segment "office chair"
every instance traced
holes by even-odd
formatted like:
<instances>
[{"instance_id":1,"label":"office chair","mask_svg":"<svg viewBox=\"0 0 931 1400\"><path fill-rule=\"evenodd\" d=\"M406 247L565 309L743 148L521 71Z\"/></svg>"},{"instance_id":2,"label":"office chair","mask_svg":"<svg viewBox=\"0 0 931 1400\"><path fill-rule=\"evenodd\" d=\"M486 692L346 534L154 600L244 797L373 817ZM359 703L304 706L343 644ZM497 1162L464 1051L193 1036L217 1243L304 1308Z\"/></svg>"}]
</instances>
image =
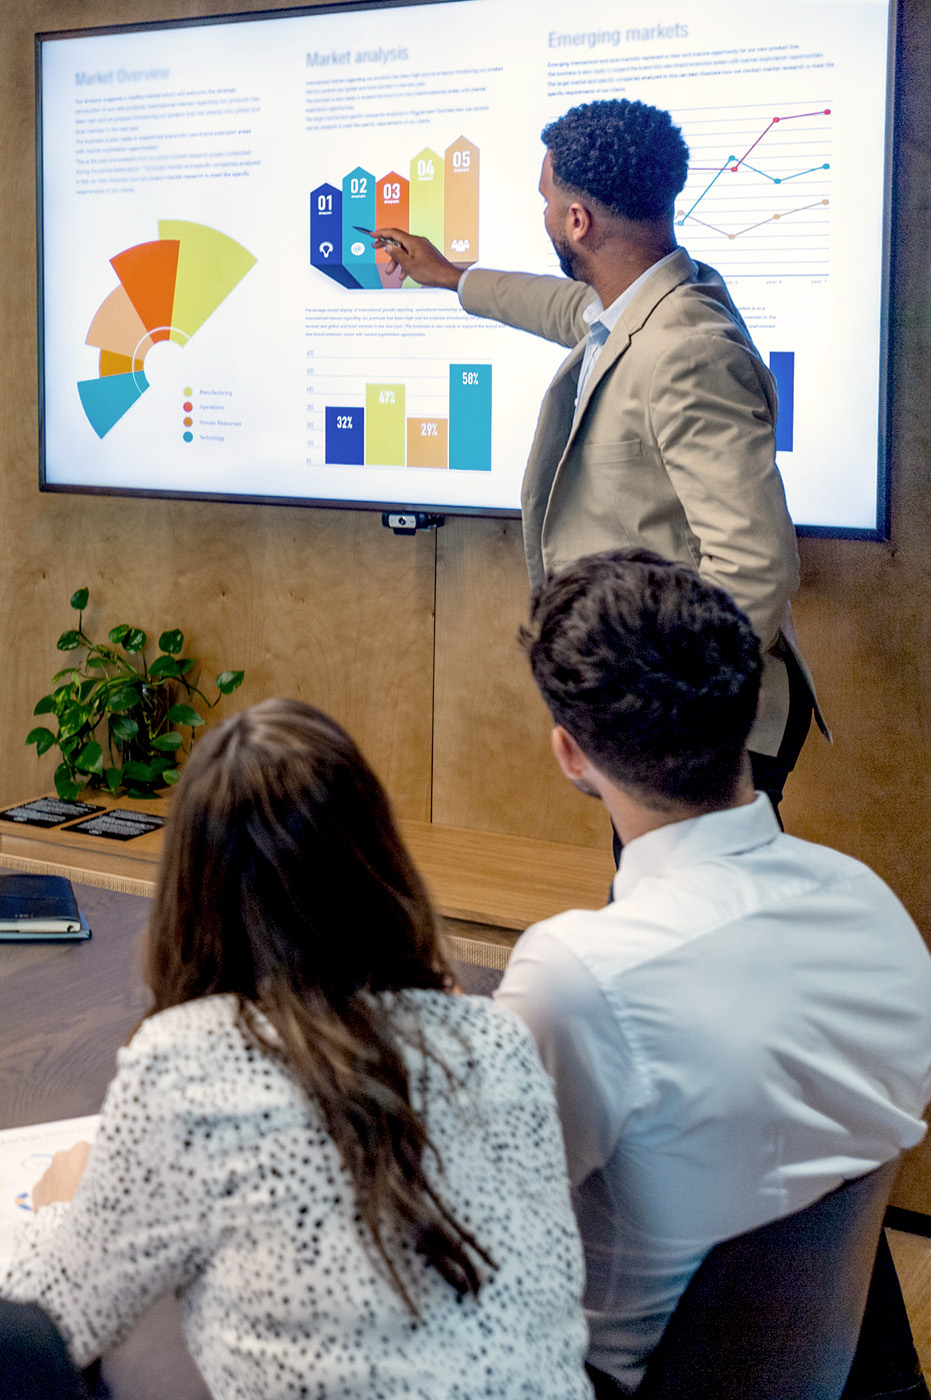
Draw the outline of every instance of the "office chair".
<instances>
[{"instance_id":1,"label":"office chair","mask_svg":"<svg viewBox=\"0 0 931 1400\"><path fill-rule=\"evenodd\" d=\"M718 1244L708 1254L689 1283L649 1361L635 1400L841 1400L855 1352L883 1218L898 1166L897 1158L864 1176L850 1180L802 1210Z\"/></svg>"}]
</instances>

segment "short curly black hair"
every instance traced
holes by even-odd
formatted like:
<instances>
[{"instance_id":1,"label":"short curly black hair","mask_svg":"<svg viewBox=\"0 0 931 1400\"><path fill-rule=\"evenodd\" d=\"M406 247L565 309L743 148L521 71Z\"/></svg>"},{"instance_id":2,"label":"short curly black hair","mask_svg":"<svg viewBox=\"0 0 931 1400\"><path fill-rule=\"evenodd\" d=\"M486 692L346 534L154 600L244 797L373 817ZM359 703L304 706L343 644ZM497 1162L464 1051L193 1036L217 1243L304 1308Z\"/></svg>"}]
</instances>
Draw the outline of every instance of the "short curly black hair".
<instances>
[{"instance_id":1,"label":"short curly black hair","mask_svg":"<svg viewBox=\"0 0 931 1400\"><path fill-rule=\"evenodd\" d=\"M567 730L593 764L618 785L636 790L646 805L663 811L679 803L712 811L733 801L741 775L745 743L756 713L762 668L759 643L747 618L728 595L683 564L669 562L650 551L629 549L601 553L580 559L541 585L532 598L530 623L520 633L538 687L555 722Z\"/></svg>"},{"instance_id":2,"label":"short curly black hair","mask_svg":"<svg viewBox=\"0 0 931 1400\"><path fill-rule=\"evenodd\" d=\"M687 145L668 112L637 101L614 99L579 105L543 129L542 140L549 150L555 179L561 185L581 195L587 195L612 212L633 221L657 219L668 213L686 180L689 154Z\"/></svg>"}]
</instances>

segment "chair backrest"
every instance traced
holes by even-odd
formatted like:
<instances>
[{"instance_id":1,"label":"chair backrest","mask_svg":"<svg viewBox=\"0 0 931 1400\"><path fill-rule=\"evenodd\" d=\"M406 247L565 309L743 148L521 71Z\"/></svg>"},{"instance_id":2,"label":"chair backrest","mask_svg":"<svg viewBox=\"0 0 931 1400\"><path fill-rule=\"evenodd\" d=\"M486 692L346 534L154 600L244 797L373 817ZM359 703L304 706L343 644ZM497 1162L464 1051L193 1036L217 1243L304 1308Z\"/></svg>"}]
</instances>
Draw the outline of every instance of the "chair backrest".
<instances>
[{"instance_id":1,"label":"chair backrest","mask_svg":"<svg viewBox=\"0 0 931 1400\"><path fill-rule=\"evenodd\" d=\"M716 1245L706 1256L680 1299L636 1392L637 1400L840 1400L854 1356L882 1221L898 1165L897 1158L864 1176L850 1180L804 1209Z\"/></svg>"}]
</instances>

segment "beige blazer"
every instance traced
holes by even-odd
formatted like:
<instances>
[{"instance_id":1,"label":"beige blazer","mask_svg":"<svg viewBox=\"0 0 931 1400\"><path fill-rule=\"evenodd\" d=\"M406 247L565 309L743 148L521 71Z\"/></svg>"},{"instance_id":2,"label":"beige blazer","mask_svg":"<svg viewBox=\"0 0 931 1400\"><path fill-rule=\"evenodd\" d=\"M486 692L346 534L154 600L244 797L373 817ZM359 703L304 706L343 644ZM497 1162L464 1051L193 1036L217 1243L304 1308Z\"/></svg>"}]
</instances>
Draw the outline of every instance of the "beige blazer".
<instances>
[{"instance_id":1,"label":"beige blazer","mask_svg":"<svg viewBox=\"0 0 931 1400\"><path fill-rule=\"evenodd\" d=\"M588 327L581 312L595 298L590 286L562 278L471 270L461 286L462 307L572 348L544 396L522 488L523 533L531 585L585 554L626 545L649 548L667 558L689 564L730 593L751 620L765 652L760 709L749 743L754 752L775 755L784 732L789 700L785 647L799 655L791 623L790 599L799 584L796 538L775 460L776 387L718 273L679 250L637 292L601 351L576 412L575 401Z\"/></svg>"}]
</instances>

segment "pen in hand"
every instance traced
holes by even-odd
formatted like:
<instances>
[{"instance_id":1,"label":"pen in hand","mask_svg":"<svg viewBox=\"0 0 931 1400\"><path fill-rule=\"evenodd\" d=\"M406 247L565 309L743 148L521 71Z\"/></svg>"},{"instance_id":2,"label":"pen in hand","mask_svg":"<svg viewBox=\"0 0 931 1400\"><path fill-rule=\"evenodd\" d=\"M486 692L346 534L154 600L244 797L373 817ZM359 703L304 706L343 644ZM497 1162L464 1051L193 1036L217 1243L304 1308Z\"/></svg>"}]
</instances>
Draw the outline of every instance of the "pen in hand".
<instances>
[{"instance_id":1,"label":"pen in hand","mask_svg":"<svg viewBox=\"0 0 931 1400\"><path fill-rule=\"evenodd\" d=\"M352 226L354 230L362 233L377 239L385 246L390 246L405 247L398 239L386 237L382 237L374 231L360 226Z\"/></svg>"}]
</instances>

